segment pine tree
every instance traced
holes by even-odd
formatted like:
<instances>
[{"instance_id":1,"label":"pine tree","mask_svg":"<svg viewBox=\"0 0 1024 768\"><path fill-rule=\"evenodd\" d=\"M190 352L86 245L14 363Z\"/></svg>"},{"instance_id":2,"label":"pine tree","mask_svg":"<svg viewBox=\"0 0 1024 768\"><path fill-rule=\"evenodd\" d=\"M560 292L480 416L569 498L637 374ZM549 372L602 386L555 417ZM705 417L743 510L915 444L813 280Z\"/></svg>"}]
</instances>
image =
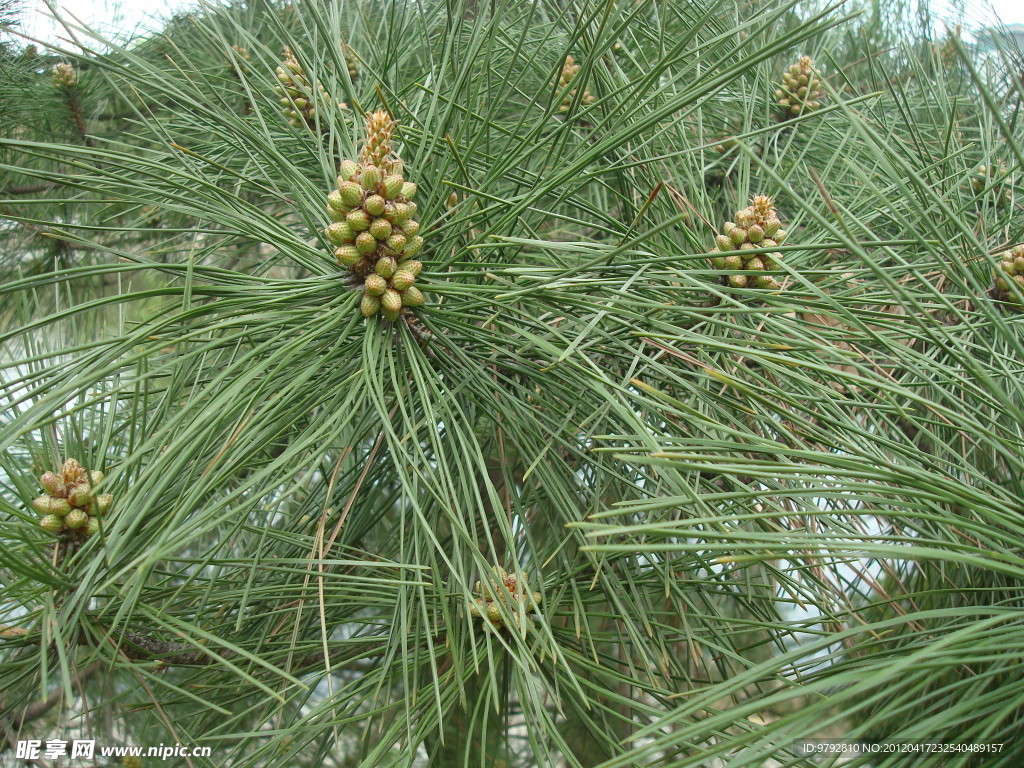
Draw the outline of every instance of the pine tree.
<instances>
[{"instance_id":1,"label":"pine tree","mask_svg":"<svg viewBox=\"0 0 1024 768\"><path fill-rule=\"evenodd\" d=\"M68 25L79 47L28 49L14 37L0 41L0 541L0 761L24 739L95 739L98 746L177 744L210 751L145 766L709 766L816 765L800 745L824 738L954 746L949 765L1019 765L1024 704L1024 559L1024 314L1015 258L1024 223L1017 197L1024 147L1019 52L973 50L934 25L907 26L913 8L854 17L800 3L566 2L238 1L173 17L161 31L114 44ZM924 758L895 751L870 756L872 766L908 765Z\"/></svg>"}]
</instances>

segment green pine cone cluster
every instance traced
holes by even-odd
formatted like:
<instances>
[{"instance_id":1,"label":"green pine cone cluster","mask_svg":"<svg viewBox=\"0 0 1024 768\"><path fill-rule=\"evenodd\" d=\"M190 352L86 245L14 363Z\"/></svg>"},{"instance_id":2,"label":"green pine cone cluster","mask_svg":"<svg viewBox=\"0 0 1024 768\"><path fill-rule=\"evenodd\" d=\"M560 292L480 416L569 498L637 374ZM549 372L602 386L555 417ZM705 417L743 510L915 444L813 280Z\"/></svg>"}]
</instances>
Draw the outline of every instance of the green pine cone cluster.
<instances>
[{"instance_id":1,"label":"green pine cone cluster","mask_svg":"<svg viewBox=\"0 0 1024 768\"><path fill-rule=\"evenodd\" d=\"M289 47L285 49L285 60L276 70L278 82L275 88L285 115L293 127L314 127L318 105L322 107L331 103L328 94L318 81L314 86ZM338 104L339 108L346 109L347 105L343 102Z\"/></svg>"},{"instance_id":2,"label":"green pine cone cluster","mask_svg":"<svg viewBox=\"0 0 1024 768\"><path fill-rule=\"evenodd\" d=\"M711 251L711 262L715 269L734 271L743 270L743 274L731 274L723 277L723 283L735 288L752 288L775 290L781 288L781 284L767 272L777 269L783 255L777 252L750 254L743 253L754 249L772 248L782 244L787 234L781 227L781 223L771 197L760 195L753 198L750 206L736 213L736 220L724 223L723 234L716 236L716 246Z\"/></svg>"},{"instance_id":3,"label":"green pine cone cluster","mask_svg":"<svg viewBox=\"0 0 1024 768\"><path fill-rule=\"evenodd\" d=\"M805 112L811 111L820 107L823 93L820 84L820 79L814 67L811 57L804 56L783 73L781 86L774 93L782 112L783 119L798 116Z\"/></svg>"},{"instance_id":4,"label":"green pine cone cluster","mask_svg":"<svg viewBox=\"0 0 1024 768\"><path fill-rule=\"evenodd\" d=\"M1010 283L1015 283L1018 291L1024 293L1024 245L1019 245L998 255L999 262L994 277L994 285L991 292L994 299L1008 303L1018 310L1023 310L1024 306L1011 288Z\"/></svg>"},{"instance_id":5,"label":"green pine cone cluster","mask_svg":"<svg viewBox=\"0 0 1024 768\"><path fill-rule=\"evenodd\" d=\"M567 55L561 72L559 78L558 86L560 90L565 89L577 75L580 68L572 55ZM577 93L577 89L573 89L564 96L558 111L565 112L569 110L572 102L575 98ZM581 106L585 107L591 105L594 101L594 97L589 91L584 90L581 99Z\"/></svg>"},{"instance_id":6,"label":"green pine cone cluster","mask_svg":"<svg viewBox=\"0 0 1024 768\"><path fill-rule=\"evenodd\" d=\"M359 310L368 318L379 311L390 320L396 320L403 307L420 307L426 302L422 293L414 284L422 269L422 264L414 258L424 245L419 223L414 217L418 207L413 200L417 186L403 177L403 163L392 152L391 140L396 124L386 112L378 111L367 118L367 138L358 162L346 160L341 163L336 189L328 195L328 213L332 221L325 231L326 238L335 246L335 256L339 264L348 268L362 283L364 291Z\"/></svg>"},{"instance_id":7,"label":"green pine cone cluster","mask_svg":"<svg viewBox=\"0 0 1024 768\"><path fill-rule=\"evenodd\" d=\"M515 573L509 573L499 566L494 566L486 587L478 580L474 586L474 592L479 596L470 605L470 615L479 618L485 617L490 621L483 624L486 628L497 630L508 628L499 603L504 605L505 612L510 616L516 632L522 635L533 623L530 614L538 609L543 597L540 592L531 592L524 577L521 581Z\"/></svg>"},{"instance_id":8,"label":"green pine cone cluster","mask_svg":"<svg viewBox=\"0 0 1024 768\"><path fill-rule=\"evenodd\" d=\"M109 508L113 500L112 494L95 494L95 487L105 478L101 471L86 471L76 459L67 459L59 472L49 471L42 474L39 481L46 494L33 500L32 505L40 515L39 525L50 533L87 537L99 532L99 519Z\"/></svg>"},{"instance_id":9,"label":"green pine cone cluster","mask_svg":"<svg viewBox=\"0 0 1024 768\"><path fill-rule=\"evenodd\" d=\"M53 66L51 73L52 81L57 88L69 89L73 87L77 84L77 72L71 64L65 62L61 62Z\"/></svg>"}]
</instances>

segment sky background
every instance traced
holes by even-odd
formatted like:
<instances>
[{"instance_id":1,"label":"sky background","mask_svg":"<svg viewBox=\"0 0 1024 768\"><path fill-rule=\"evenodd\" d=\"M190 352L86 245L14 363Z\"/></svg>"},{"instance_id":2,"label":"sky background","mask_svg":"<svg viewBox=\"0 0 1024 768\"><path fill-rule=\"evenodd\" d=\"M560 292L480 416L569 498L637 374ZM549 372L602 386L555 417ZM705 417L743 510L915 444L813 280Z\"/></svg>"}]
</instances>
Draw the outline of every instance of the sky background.
<instances>
[{"instance_id":1,"label":"sky background","mask_svg":"<svg viewBox=\"0 0 1024 768\"><path fill-rule=\"evenodd\" d=\"M123 31L159 28L161 19L199 4L194 0L100 0L53 0L58 7L77 17L84 23L107 35ZM990 24L997 17L1007 24L1024 23L1024 0L962 0L931 0L936 14L945 18L956 19L958 5L966 8L965 20L968 27ZM56 42L62 31L49 16L46 3L41 0L29 0L26 7L30 10L23 26L27 34L46 42Z\"/></svg>"}]
</instances>

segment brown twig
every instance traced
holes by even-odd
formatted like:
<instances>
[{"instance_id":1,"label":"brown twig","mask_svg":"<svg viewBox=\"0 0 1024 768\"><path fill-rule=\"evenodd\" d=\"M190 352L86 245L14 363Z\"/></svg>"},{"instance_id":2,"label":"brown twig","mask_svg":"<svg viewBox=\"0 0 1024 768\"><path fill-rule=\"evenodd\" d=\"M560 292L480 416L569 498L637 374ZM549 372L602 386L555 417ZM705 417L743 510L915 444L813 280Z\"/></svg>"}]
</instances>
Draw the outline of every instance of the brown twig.
<instances>
[{"instance_id":1,"label":"brown twig","mask_svg":"<svg viewBox=\"0 0 1024 768\"><path fill-rule=\"evenodd\" d=\"M56 185L52 182L42 182L35 184L9 187L0 191L0 194L13 196L28 195L49 190Z\"/></svg>"}]
</instances>

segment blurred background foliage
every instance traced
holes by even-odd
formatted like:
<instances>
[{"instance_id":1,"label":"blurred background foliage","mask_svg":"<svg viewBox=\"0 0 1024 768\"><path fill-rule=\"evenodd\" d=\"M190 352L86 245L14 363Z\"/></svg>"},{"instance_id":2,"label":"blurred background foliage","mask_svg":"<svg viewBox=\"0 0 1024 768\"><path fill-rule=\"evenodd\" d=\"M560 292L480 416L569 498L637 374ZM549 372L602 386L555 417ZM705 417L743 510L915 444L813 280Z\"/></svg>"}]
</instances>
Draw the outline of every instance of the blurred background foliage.
<instances>
[{"instance_id":1,"label":"blurred background foliage","mask_svg":"<svg viewBox=\"0 0 1024 768\"><path fill-rule=\"evenodd\" d=\"M19 739L89 737L104 745L175 743L211 747L211 757L180 758L186 766L706 766L821 765L798 746L817 737L955 745L945 765L1019 765L1024 753L1024 552L1022 299L1019 286L994 295L1003 252L1021 240L1022 56L1011 37L995 33L971 45L912 3L709 2L241 1L174 16L158 34L108 41L68 20L62 47L28 47L10 32L14 6L0 6L0 413L0 763ZM396 147L417 186L427 305L393 323L366 319L323 233L339 160L357 156L366 112L384 108L401 123ZM733 287L708 258L716 237L754 195L771 195L789 237L779 249L778 290ZM41 475L71 457L103 473L114 502L97 535L58 547L32 508ZM331 99L311 125L291 126L274 89L286 46ZM822 107L782 120L775 92L785 68L810 55L822 79ZM479 619L498 566L541 593L539 604L496 599L497 615ZM864 760L875 766L915 764L922 756L887 752ZM580 67L566 88L557 83L569 55ZM71 64L76 82L57 84L53 66ZM998 754L971 752L970 744L1003 744Z\"/></svg>"}]
</instances>

